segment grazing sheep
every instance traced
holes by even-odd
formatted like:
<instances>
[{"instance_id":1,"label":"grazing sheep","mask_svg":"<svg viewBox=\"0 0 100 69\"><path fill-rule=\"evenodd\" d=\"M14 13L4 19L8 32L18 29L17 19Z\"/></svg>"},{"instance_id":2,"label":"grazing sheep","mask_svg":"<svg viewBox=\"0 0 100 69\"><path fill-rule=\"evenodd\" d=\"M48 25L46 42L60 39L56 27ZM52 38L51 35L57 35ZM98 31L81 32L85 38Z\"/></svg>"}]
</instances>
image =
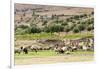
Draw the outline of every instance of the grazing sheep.
<instances>
[{"instance_id":1,"label":"grazing sheep","mask_svg":"<svg viewBox=\"0 0 100 69\"><path fill-rule=\"evenodd\" d=\"M86 46L82 46L82 49L85 51L87 51L88 47Z\"/></svg>"},{"instance_id":2,"label":"grazing sheep","mask_svg":"<svg viewBox=\"0 0 100 69\"><path fill-rule=\"evenodd\" d=\"M26 54L28 54L28 48L26 46L24 49L23 47L23 52Z\"/></svg>"},{"instance_id":3,"label":"grazing sheep","mask_svg":"<svg viewBox=\"0 0 100 69\"><path fill-rule=\"evenodd\" d=\"M33 46L33 44L30 48L31 51L33 51L37 53L38 50L42 48L39 46Z\"/></svg>"},{"instance_id":4,"label":"grazing sheep","mask_svg":"<svg viewBox=\"0 0 100 69\"><path fill-rule=\"evenodd\" d=\"M21 53L21 49L17 48L15 48L14 52L16 55L16 53L20 54Z\"/></svg>"},{"instance_id":5,"label":"grazing sheep","mask_svg":"<svg viewBox=\"0 0 100 69\"><path fill-rule=\"evenodd\" d=\"M58 44L54 49L55 52L62 54L66 52L67 50L68 52L68 47L66 46L61 47L61 45L59 48Z\"/></svg>"},{"instance_id":6,"label":"grazing sheep","mask_svg":"<svg viewBox=\"0 0 100 69\"><path fill-rule=\"evenodd\" d=\"M57 54L60 53L64 53L64 52L61 48L56 46L54 49L55 52L57 52Z\"/></svg>"},{"instance_id":7,"label":"grazing sheep","mask_svg":"<svg viewBox=\"0 0 100 69\"><path fill-rule=\"evenodd\" d=\"M77 51L77 47L75 46L72 47L72 52Z\"/></svg>"}]
</instances>

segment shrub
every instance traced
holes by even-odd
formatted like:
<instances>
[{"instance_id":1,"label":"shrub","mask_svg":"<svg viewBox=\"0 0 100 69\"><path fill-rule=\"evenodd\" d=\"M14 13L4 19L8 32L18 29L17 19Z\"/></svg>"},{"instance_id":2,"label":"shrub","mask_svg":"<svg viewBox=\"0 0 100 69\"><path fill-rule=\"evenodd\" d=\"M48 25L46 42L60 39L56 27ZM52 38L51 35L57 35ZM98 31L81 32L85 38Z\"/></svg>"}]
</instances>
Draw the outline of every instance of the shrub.
<instances>
[{"instance_id":1,"label":"shrub","mask_svg":"<svg viewBox=\"0 0 100 69\"><path fill-rule=\"evenodd\" d=\"M15 34L27 34L31 33L31 28L27 28L23 29L22 28L18 28L15 30Z\"/></svg>"},{"instance_id":2,"label":"shrub","mask_svg":"<svg viewBox=\"0 0 100 69\"><path fill-rule=\"evenodd\" d=\"M33 11L32 14L32 16L35 16L35 11Z\"/></svg>"},{"instance_id":3,"label":"shrub","mask_svg":"<svg viewBox=\"0 0 100 69\"><path fill-rule=\"evenodd\" d=\"M72 23L71 23L67 26L69 26L70 30L74 30L72 29L77 25Z\"/></svg>"},{"instance_id":4,"label":"shrub","mask_svg":"<svg viewBox=\"0 0 100 69\"><path fill-rule=\"evenodd\" d=\"M49 26L47 26L44 28L46 32L59 32L63 31L63 29L64 27L58 24L53 24Z\"/></svg>"},{"instance_id":5,"label":"shrub","mask_svg":"<svg viewBox=\"0 0 100 69\"><path fill-rule=\"evenodd\" d=\"M85 25L83 24L79 24L78 27L79 30L82 31L85 29Z\"/></svg>"},{"instance_id":6,"label":"shrub","mask_svg":"<svg viewBox=\"0 0 100 69\"><path fill-rule=\"evenodd\" d=\"M43 32L50 32L50 27L46 26L43 28Z\"/></svg>"},{"instance_id":7,"label":"shrub","mask_svg":"<svg viewBox=\"0 0 100 69\"><path fill-rule=\"evenodd\" d=\"M71 18L67 18L66 21L68 22L72 22L73 20Z\"/></svg>"},{"instance_id":8,"label":"shrub","mask_svg":"<svg viewBox=\"0 0 100 69\"><path fill-rule=\"evenodd\" d=\"M41 31L42 30L35 25L34 25L32 26L31 27L31 33L40 33Z\"/></svg>"},{"instance_id":9,"label":"shrub","mask_svg":"<svg viewBox=\"0 0 100 69\"><path fill-rule=\"evenodd\" d=\"M87 14L83 14L84 17L87 17Z\"/></svg>"},{"instance_id":10,"label":"shrub","mask_svg":"<svg viewBox=\"0 0 100 69\"><path fill-rule=\"evenodd\" d=\"M83 18L84 16L85 15L80 15L80 18Z\"/></svg>"},{"instance_id":11,"label":"shrub","mask_svg":"<svg viewBox=\"0 0 100 69\"><path fill-rule=\"evenodd\" d=\"M41 25L46 25L47 21L46 20L42 22L44 23Z\"/></svg>"},{"instance_id":12,"label":"shrub","mask_svg":"<svg viewBox=\"0 0 100 69\"><path fill-rule=\"evenodd\" d=\"M93 30L94 28L93 24L92 24L88 26L87 29L89 31Z\"/></svg>"},{"instance_id":13,"label":"shrub","mask_svg":"<svg viewBox=\"0 0 100 69\"><path fill-rule=\"evenodd\" d=\"M73 32L76 33L80 32L78 28L79 27L74 27Z\"/></svg>"},{"instance_id":14,"label":"shrub","mask_svg":"<svg viewBox=\"0 0 100 69\"><path fill-rule=\"evenodd\" d=\"M22 25L24 24L18 26L18 28L20 28L25 29L30 27L27 25Z\"/></svg>"},{"instance_id":15,"label":"shrub","mask_svg":"<svg viewBox=\"0 0 100 69\"><path fill-rule=\"evenodd\" d=\"M65 32L69 32L70 31L70 27L69 26L65 26L64 29Z\"/></svg>"},{"instance_id":16,"label":"shrub","mask_svg":"<svg viewBox=\"0 0 100 69\"><path fill-rule=\"evenodd\" d=\"M31 33L40 33L41 32L40 28L34 27L31 28Z\"/></svg>"},{"instance_id":17,"label":"shrub","mask_svg":"<svg viewBox=\"0 0 100 69\"><path fill-rule=\"evenodd\" d=\"M67 22L63 22L62 25L64 26L69 24Z\"/></svg>"},{"instance_id":18,"label":"shrub","mask_svg":"<svg viewBox=\"0 0 100 69\"><path fill-rule=\"evenodd\" d=\"M94 15L94 12L91 12L92 15Z\"/></svg>"},{"instance_id":19,"label":"shrub","mask_svg":"<svg viewBox=\"0 0 100 69\"><path fill-rule=\"evenodd\" d=\"M77 20L81 17L79 15L75 15L74 18L75 19Z\"/></svg>"}]
</instances>

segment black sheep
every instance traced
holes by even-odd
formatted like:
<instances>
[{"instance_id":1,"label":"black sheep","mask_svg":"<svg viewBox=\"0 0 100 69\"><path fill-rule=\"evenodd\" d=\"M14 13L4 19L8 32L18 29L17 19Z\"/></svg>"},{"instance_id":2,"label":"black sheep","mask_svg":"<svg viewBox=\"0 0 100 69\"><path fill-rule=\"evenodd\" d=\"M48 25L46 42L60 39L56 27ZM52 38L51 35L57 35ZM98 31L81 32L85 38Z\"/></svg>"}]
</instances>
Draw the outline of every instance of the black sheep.
<instances>
[{"instance_id":1,"label":"black sheep","mask_svg":"<svg viewBox=\"0 0 100 69\"><path fill-rule=\"evenodd\" d=\"M24 48L23 51L25 54L28 54L28 49L26 48Z\"/></svg>"}]
</instances>

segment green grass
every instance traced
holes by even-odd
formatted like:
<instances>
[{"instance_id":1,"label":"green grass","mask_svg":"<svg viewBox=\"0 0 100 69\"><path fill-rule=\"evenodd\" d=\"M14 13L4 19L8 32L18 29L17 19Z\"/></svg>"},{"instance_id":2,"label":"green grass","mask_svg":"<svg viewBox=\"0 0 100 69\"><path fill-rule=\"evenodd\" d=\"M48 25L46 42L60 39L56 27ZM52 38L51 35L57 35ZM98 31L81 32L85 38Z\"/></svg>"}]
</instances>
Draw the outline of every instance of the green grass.
<instances>
[{"instance_id":1,"label":"green grass","mask_svg":"<svg viewBox=\"0 0 100 69\"><path fill-rule=\"evenodd\" d=\"M28 40L41 39L56 39L58 37L56 35L49 33L37 33L33 34L29 34L19 35L15 35L15 38L19 40Z\"/></svg>"},{"instance_id":2,"label":"green grass","mask_svg":"<svg viewBox=\"0 0 100 69\"><path fill-rule=\"evenodd\" d=\"M65 39L63 38L70 39L75 39L79 38L92 37L94 36L93 33L88 33L90 32L86 33L79 33L69 34L65 34L67 35L60 37L62 36L58 36L51 33L40 33L30 34L16 35L15 36L16 39L19 40L28 40L41 39Z\"/></svg>"},{"instance_id":3,"label":"green grass","mask_svg":"<svg viewBox=\"0 0 100 69\"><path fill-rule=\"evenodd\" d=\"M57 55L56 52L52 51L38 51L37 53L35 52L30 52L27 54L22 54L24 53L19 54L15 54L15 57L21 57L25 56L26 57L30 56L30 57L34 56L43 57L52 56L56 56Z\"/></svg>"},{"instance_id":4,"label":"green grass","mask_svg":"<svg viewBox=\"0 0 100 69\"><path fill-rule=\"evenodd\" d=\"M15 54L15 65L22 65L37 64L47 64L51 63L66 62L80 62L89 61L93 61L94 59L94 52L92 51L82 51L70 52L70 54L57 54L56 52L52 51L44 51L36 53L34 52L30 52L27 54Z\"/></svg>"},{"instance_id":5,"label":"green grass","mask_svg":"<svg viewBox=\"0 0 100 69\"><path fill-rule=\"evenodd\" d=\"M89 38L94 37L93 33L78 33L74 34L69 34L63 37L66 38L71 39L84 38Z\"/></svg>"},{"instance_id":6,"label":"green grass","mask_svg":"<svg viewBox=\"0 0 100 69\"><path fill-rule=\"evenodd\" d=\"M27 59L34 57L44 57L57 56L61 56L61 54L57 54L56 52L52 51L40 51L36 53L34 52L30 52L27 54L22 54L24 53L19 54L15 54L15 59L26 59L29 58ZM93 51L78 51L74 52L70 52L72 56L73 55L93 55ZM64 53L64 55L65 55L65 54Z\"/></svg>"}]
</instances>

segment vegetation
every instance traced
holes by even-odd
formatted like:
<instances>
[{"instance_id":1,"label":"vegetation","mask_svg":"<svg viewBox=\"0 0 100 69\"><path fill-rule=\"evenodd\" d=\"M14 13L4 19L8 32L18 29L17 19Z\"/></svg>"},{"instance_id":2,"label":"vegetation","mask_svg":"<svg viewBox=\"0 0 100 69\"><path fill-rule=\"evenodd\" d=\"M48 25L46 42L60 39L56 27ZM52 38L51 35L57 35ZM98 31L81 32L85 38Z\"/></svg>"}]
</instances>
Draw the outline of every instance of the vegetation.
<instances>
[{"instance_id":1,"label":"vegetation","mask_svg":"<svg viewBox=\"0 0 100 69\"><path fill-rule=\"evenodd\" d=\"M93 36L94 37L94 16L93 8L86 9L86 11L84 7L81 11L81 8L69 7L65 8L59 7L58 9L55 5L55 7L45 6L39 5L41 6L36 5L28 6L24 4L23 5L23 6L18 5L18 9L16 4L15 7L15 14L14 27L14 31L15 49L14 53L16 50L20 52L20 48L24 47L23 48L21 51L28 51L28 54L24 54L24 52L19 53L21 54L16 53L14 54L15 56L15 64L25 64L42 63L59 62L67 62L84 61L91 61L93 60L94 50L90 51L82 51L85 50L80 48L84 46L84 45L87 46L89 43L89 46L94 47L91 43L93 39L94 42ZM55 47L61 51L63 50L61 48L62 46L67 47L67 46L74 49L81 49L79 50L73 51L73 52L68 50L61 54L56 54L58 53L54 51ZM81 39L82 37L83 39L80 43L80 40L77 41L77 39ZM70 40L67 42L64 40ZM91 40L89 39L87 38L91 38ZM74 47L72 46L76 46L76 48ZM62 44L66 44L66 45L64 45ZM30 50L33 49L33 51ZM20 10L19 8L20 6ZM54 39L54 43L53 41ZM80 44L81 42L81 46ZM86 43L87 45L85 45ZM57 44L57 48L56 46ZM91 48L93 49L95 48ZM36 51L37 49L37 53ZM68 43L68 46L67 44ZM50 48L52 49L49 49Z\"/></svg>"},{"instance_id":2,"label":"vegetation","mask_svg":"<svg viewBox=\"0 0 100 69\"><path fill-rule=\"evenodd\" d=\"M89 13L91 14L87 14L75 15L70 17L65 20L61 19L60 20L58 15L55 15L57 14L52 15L51 19L49 19L48 21L47 16L41 16L42 18L41 23L42 21L42 27L36 24L38 23L34 22L30 23L30 25L28 25L22 24L17 26L16 24L15 27L16 25L15 30L15 34L27 34L32 33L30 34L34 33L47 32L52 32L50 33L57 32L69 32L73 31L73 33L78 33L84 31L88 30L86 31L91 31L95 28L93 27L94 23L94 19L93 16L94 12ZM36 19L34 20L38 20L35 18L40 17L38 16L37 17L34 15L38 15L35 13L35 11L33 11L32 16L34 18ZM48 24L49 21L51 21L53 22ZM61 15L60 16L65 16L63 15L65 14ZM23 18L21 20L24 18L20 17Z\"/></svg>"},{"instance_id":3,"label":"vegetation","mask_svg":"<svg viewBox=\"0 0 100 69\"><path fill-rule=\"evenodd\" d=\"M31 57L35 57L33 56L38 57L43 57L56 56L60 54L56 54L56 52L49 50L50 51L46 50L44 51L38 51L37 54L34 52L29 52L29 54L16 54L15 57L17 59L22 59L22 57L27 58L30 56ZM93 54L93 51L75 51L77 52L72 52L71 51L72 55L77 55L86 54L90 54L88 55Z\"/></svg>"},{"instance_id":4,"label":"vegetation","mask_svg":"<svg viewBox=\"0 0 100 69\"><path fill-rule=\"evenodd\" d=\"M78 27L74 27L73 32L76 33L80 32L80 29Z\"/></svg>"},{"instance_id":5,"label":"vegetation","mask_svg":"<svg viewBox=\"0 0 100 69\"><path fill-rule=\"evenodd\" d=\"M47 28L46 32L59 32L63 31L63 26L62 26L58 24L53 24L45 28L46 30Z\"/></svg>"},{"instance_id":6,"label":"vegetation","mask_svg":"<svg viewBox=\"0 0 100 69\"><path fill-rule=\"evenodd\" d=\"M73 39L82 38L86 38L87 36L87 38L95 36L92 34L94 33L88 33L90 32L86 33L80 33L68 34L64 35L66 36L61 37L58 35L56 35L52 33L43 33L42 31L42 33L28 34L19 35L15 35L15 38L18 40L28 40L41 39L63 39L64 38L69 39Z\"/></svg>"}]
</instances>

